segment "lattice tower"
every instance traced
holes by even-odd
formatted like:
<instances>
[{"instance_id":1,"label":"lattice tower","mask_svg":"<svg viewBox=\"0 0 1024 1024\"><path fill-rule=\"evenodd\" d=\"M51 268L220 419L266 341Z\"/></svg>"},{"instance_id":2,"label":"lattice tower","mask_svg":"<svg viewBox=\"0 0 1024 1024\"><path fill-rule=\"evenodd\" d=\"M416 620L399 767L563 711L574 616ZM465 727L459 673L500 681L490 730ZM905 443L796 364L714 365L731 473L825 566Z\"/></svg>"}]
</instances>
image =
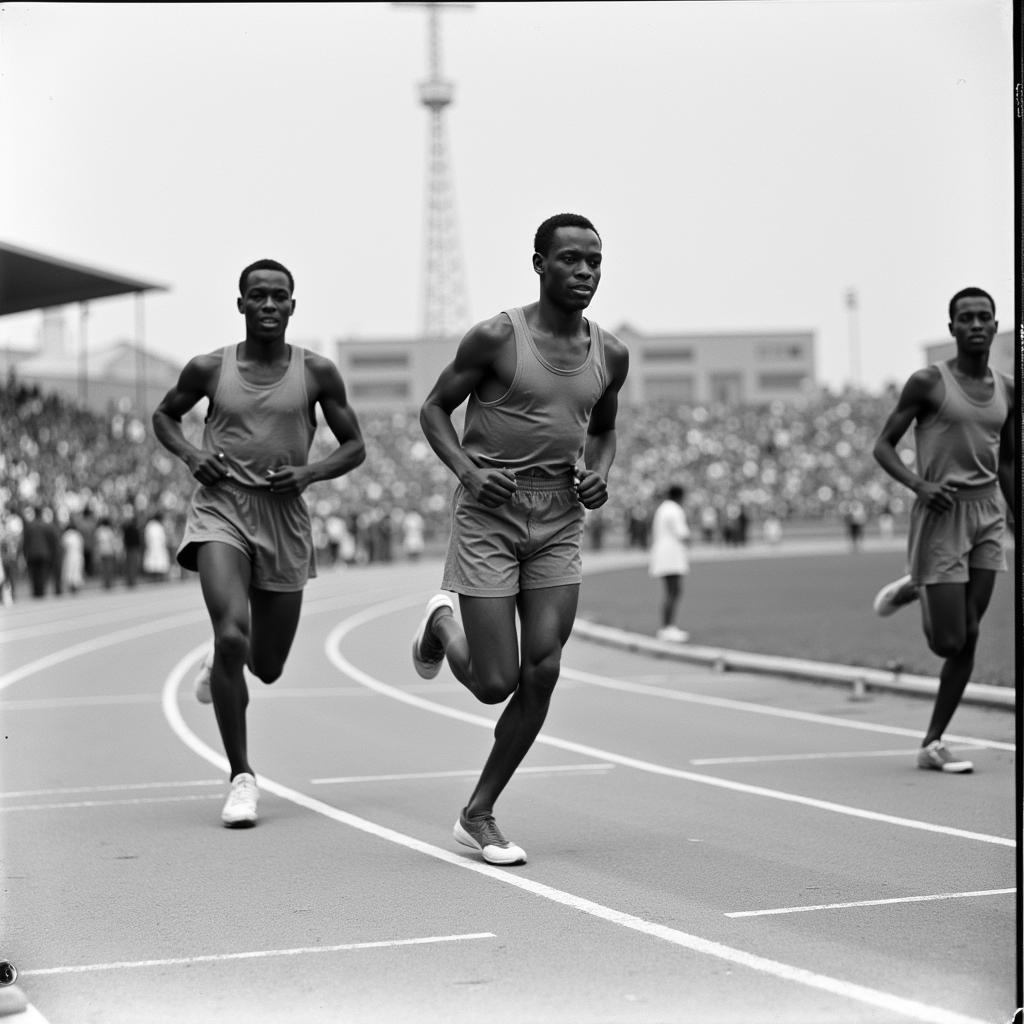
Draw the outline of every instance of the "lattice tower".
<instances>
[{"instance_id":1,"label":"lattice tower","mask_svg":"<svg viewBox=\"0 0 1024 1024\"><path fill-rule=\"evenodd\" d=\"M445 112L454 99L454 85L441 75L440 10L451 8L472 8L475 4L465 3L410 2L393 4L399 6L426 8L428 16L428 78L418 85L420 103L427 108L430 118L426 195L425 272L421 330L426 338L444 338L464 332L469 326L468 302L459 238L454 185L447 140Z\"/></svg>"}]
</instances>

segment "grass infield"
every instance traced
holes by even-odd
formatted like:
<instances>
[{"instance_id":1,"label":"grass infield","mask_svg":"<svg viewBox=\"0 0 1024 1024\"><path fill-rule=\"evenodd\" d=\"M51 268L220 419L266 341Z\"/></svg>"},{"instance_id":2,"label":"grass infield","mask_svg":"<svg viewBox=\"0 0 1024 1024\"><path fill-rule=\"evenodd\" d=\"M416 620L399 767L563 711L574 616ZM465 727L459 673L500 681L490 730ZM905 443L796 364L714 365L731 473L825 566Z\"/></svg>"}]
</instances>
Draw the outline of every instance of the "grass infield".
<instances>
[{"instance_id":1,"label":"grass infield","mask_svg":"<svg viewBox=\"0 0 1024 1024\"><path fill-rule=\"evenodd\" d=\"M897 553L864 551L723 561L694 561L686 579L677 624L690 633L691 643L754 653L884 669L898 661L906 673L937 677L942 661L928 650L922 633L919 604L907 606L888 618L880 618L872 612L872 600L880 587L903 573L903 560ZM648 576L645 566L584 574L578 615L585 620L653 636L659 624L662 583ZM1014 679L1013 579L1011 550L1009 556L1010 572L998 574L992 601L982 622L972 682L1013 687Z\"/></svg>"}]
</instances>

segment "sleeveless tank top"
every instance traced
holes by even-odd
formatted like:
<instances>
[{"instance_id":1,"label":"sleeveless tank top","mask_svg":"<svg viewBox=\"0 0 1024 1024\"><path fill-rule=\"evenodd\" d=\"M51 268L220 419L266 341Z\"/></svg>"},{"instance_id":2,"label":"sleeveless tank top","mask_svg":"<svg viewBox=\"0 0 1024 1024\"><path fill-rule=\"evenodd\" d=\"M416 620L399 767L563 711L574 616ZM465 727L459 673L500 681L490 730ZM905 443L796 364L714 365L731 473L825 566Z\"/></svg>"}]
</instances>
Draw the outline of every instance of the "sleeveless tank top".
<instances>
[{"instance_id":1,"label":"sleeveless tank top","mask_svg":"<svg viewBox=\"0 0 1024 1024\"><path fill-rule=\"evenodd\" d=\"M994 393L986 402L979 402L967 395L945 362L935 363L942 377L945 395L940 407L930 416L918 422L914 431L918 472L926 480L932 482L947 481L961 488L975 488L991 486L998 482L999 437L1009 411L1006 381L1001 373L993 370Z\"/></svg>"},{"instance_id":2,"label":"sleeveless tank top","mask_svg":"<svg viewBox=\"0 0 1024 1024\"><path fill-rule=\"evenodd\" d=\"M205 420L203 446L205 450L224 453L224 461L232 480L247 486L265 488L267 471L286 465L306 465L316 426L310 414L305 374L306 350L290 345L290 360L286 371L278 381L268 384L253 384L242 378L237 362L237 345L222 348L222 361L217 386Z\"/></svg>"},{"instance_id":3,"label":"sleeveless tank top","mask_svg":"<svg viewBox=\"0 0 1024 1024\"><path fill-rule=\"evenodd\" d=\"M516 350L516 368L513 380L505 394L492 401L482 401L475 391L470 395L466 410L462 446L479 465L501 466L517 472L529 471L538 476L560 476L577 463L583 453L587 426L592 408L607 388L603 338L599 326L588 320L590 343L586 357L579 366L571 369L560 369L545 360L534 342L521 307L504 311L513 325Z\"/></svg>"}]
</instances>

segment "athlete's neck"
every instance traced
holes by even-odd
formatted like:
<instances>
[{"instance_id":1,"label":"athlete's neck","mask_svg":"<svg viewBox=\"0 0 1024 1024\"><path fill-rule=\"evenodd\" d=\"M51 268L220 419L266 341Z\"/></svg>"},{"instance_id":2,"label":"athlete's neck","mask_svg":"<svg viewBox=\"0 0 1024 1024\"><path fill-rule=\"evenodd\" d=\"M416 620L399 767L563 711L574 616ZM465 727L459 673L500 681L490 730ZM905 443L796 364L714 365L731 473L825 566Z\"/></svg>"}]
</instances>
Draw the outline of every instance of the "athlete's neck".
<instances>
[{"instance_id":1,"label":"athlete's neck","mask_svg":"<svg viewBox=\"0 0 1024 1024\"><path fill-rule=\"evenodd\" d=\"M260 338L247 335L239 348L238 357L246 361L273 364L289 358L289 348L282 333L279 337L271 338Z\"/></svg>"},{"instance_id":2,"label":"athlete's neck","mask_svg":"<svg viewBox=\"0 0 1024 1024\"><path fill-rule=\"evenodd\" d=\"M961 376L980 379L985 379L988 375L989 353L975 355L967 354L960 352L949 361L950 367Z\"/></svg>"},{"instance_id":3,"label":"athlete's neck","mask_svg":"<svg viewBox=\"0 0 1024 1024\"><path fill-rule=\"evenodd\" d=\"M567 310L547 301L543 295L533 308L527 307L524 312L528 319L535 319L537 326L554 336L575 337L582 333L583 327L583 309L573 309Z\"/></svg>"}]
</instances>

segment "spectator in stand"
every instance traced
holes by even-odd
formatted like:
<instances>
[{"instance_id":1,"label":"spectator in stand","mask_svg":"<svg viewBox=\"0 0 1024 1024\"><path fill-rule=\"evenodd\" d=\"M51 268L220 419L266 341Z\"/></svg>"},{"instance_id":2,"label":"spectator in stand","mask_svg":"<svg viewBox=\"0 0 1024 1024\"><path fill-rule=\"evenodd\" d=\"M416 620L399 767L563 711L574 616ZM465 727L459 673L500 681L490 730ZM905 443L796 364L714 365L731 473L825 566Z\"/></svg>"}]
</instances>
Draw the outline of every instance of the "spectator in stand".
<instances>
[{"instance_id":1,"label":"spectator in stand","mask_svg":"<svg viewBox=\"0 0 1024 1024\"><path fill-rule=\"evenodd\" d=\"M52 577L53 567L55 563L55 546L49 530L42 517L42 509L30 506L23 512L23 525L21 539L21 556L26 566L33 598L41 598L46 596L49 581Z\"/></svg>"},{"instance_id":2,"label":"spectator in stand","mask_svg":"<svg viewBox=\"0 0 1024 1024\"><path fill-rule=\"evenodd\" d=\"M124 557L124 573L126 585L130 588L134 588L137 584L142 560L142 534L139 527L137 515L134 507L129 505L124 508L121 526Z\"/></svg>"},{"instance_id":3,"label":"spectator in stand","mask_svg":"<svg viewBox=\"0 0 1024 1024\"><path fill-rule=\"evenodd\" d=\"M863 503L858 500L853 500L847 507L844 517L851 549L855 553L861 549L863 538L864 528L866 524L867 516Z\"/></svg>"},{"instance_id":4,"label":"spectator in stand","mask_svg":"<svg viewBox=\"0 0 1024 1024\"><path fill-rule=\"evenodd\" d=\"M104 590L112 589L116 575L118 550L117 539L111 520L107 516L103 516L98 520L94 535L94 555L96 562L96 568Z\"/></svg>"},{"instance_id":5,"label":"spectator in stand","mask_svg":"<svg viewBox=\"0 0 1024 1024\"><path fill-rule=\"evenodd\" d=\"M0 568L2 568L3 582L0 593L4 605L12 604L16 598L18 580L20 572L19 556L22 525L21 519L14 515L6 515L0 521Z\"/></svg>"},{"instance_id":6,"label":"spectator in stand","mask_svg":"<svg viewBox=\"0 0 1024 1024\"><path fill-rule=\"evenodd\" d=\"M143 548L142 565L143 571L149 578L157 580L167 580L170 569L170 559L166 529L163 520L163 514L158 511L146 523L143 534Z\"/></svg>"},{"instance_id":7,"label":"spectator in stand","mask_svg":"<svg viewBox=\"0 0 1024 1024\"><path fill-rule=\"evenodd\" d=\"M718 515L717 511L713 505L709 503L705 503L701 510L700 517L700 522L701 534L703 542L709 544L714 543L717 537L718 529Z\"/></svg>"},{"instance_id":8,"label":"spectator in stand","mask_svg":"<svg viewBox=\"0 0 1024 1024\"><path fill-rule=\"evenodd\" d=\"M403 548L406 558L412 561L418 561L423 552L425 544L424 533L425 524L422 516L416 509L409 509L402 517L401 524Z\"/></svg>"},{"instance_id":9,"label":"spectator in stand","mask_svg":"<svg viewBox=\"0 0 1024 1024\"><path fill-rule=\"evenodd\" d=\"M84 584L84 545L82 535L72 519L67 523L61 536L62 555L61 572L63 588L73 595L77 594Z\"/></svg>"}]
</instances>

